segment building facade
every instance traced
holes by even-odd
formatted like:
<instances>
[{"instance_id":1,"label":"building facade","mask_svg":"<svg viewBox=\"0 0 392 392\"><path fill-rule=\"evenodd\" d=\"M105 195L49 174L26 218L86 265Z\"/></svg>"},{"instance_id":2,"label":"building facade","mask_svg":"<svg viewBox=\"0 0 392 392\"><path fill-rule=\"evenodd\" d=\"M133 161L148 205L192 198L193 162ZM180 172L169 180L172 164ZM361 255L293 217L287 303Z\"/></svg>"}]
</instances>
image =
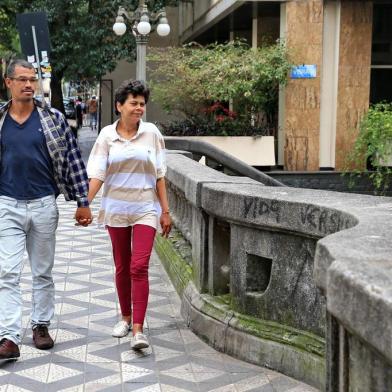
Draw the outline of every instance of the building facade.
<instances>
[{"instance_id":1,"label":"building facade","mask_svg":"<svg viewBox=\"0 0 392 392\"><path fill-rule=\"evenodd\" d=\"M290 51L294 65L316 65L316 76L311 78L290 78L286 87L280 92L277 146L278 166L291 171L340 170L344 168L345 158L353 145L361 116L366 112L370 102L374 103L383 100L392 101L392 26L392 2L350 1L295 0L283 2L273 1L200 0L181 2L179 8L179 43L195 41L203 44L216 41L223 42L237 37L244 38L255 48L266 39L284 39Z\"/></svg>"}]
</instances>

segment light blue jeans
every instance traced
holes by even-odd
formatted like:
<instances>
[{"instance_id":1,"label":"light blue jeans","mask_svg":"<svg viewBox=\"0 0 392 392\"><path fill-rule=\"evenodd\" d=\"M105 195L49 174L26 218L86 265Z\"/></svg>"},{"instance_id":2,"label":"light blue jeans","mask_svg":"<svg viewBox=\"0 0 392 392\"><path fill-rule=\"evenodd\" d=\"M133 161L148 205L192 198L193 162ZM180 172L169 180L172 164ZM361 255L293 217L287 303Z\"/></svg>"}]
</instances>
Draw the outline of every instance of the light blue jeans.
<instances>
[{"instance_id":1,"label":"light blue jeans","mask_svg":"<svg viewBox=\"0 0 392 392\"><path fill-rule=\"evenodd\" d=\"M30 200L18 200L4 196L0 196L0 339L7 338L18 344L21 342L22 316L22 299L20 285L20 280L23 267L23 257L26 249L29 259L32 276L32 302L31 323L33 328L38 324L49 325L54 313L54 284L52 276L52 270L54 262L55 246L55 232L57 228L59 215L56 203L55 196L47 196L40 199Z\"/></svg>"}]
</instances>

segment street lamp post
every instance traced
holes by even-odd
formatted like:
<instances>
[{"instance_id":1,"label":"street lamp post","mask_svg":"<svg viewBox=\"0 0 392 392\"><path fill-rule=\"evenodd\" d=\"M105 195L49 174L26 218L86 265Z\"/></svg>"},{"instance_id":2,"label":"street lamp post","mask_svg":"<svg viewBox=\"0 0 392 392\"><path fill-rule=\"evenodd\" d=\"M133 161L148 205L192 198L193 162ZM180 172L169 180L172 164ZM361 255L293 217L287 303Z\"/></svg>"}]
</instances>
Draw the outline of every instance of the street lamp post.
<instances>
[{"instance_id":1,"label":"street lamp post","mask_svg":"<svg viewBox=\"0 0 392 392\"><path fill-rule=\"evenodd\" d=\"M161 36L167 36L170 32L170 27L164 10L160 10L156 13L150 12L144 0L139 0L139 7L134 11L127 11L124 7L120 6L118 10L116 21L113 27L115 34L122 35L126 32L126 27L124 17L129 20L132 25L132 32L135 37L136 43L136 79L139 80L146 81L146 48L151 30L156 26L157 33Z\"/></svg>"}]
</instances>

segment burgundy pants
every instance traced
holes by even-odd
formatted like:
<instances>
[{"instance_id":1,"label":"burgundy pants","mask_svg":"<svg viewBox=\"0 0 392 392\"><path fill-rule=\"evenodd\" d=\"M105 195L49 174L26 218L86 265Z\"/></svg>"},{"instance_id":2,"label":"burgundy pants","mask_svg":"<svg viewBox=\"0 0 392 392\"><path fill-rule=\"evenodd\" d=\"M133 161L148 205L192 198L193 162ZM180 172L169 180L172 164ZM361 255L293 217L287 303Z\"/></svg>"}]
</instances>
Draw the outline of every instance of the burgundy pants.
<instances>
[{"instance_id":1,"label":"burgundy pants","mask_svg":"<svg viewBox=\"0 0 392 392\"><path fill-rule=\"evenodd\" d=\"M147 225L136 225L132 227L111 227L107 226L112 244L113 254L116 272L115 275L116 286L120 304L121 312L123 316L133 316L133 324L143 324L146 311L149 292L148 273L149 262L156 230L152 227Z\"/></svg>"}]
</instances>

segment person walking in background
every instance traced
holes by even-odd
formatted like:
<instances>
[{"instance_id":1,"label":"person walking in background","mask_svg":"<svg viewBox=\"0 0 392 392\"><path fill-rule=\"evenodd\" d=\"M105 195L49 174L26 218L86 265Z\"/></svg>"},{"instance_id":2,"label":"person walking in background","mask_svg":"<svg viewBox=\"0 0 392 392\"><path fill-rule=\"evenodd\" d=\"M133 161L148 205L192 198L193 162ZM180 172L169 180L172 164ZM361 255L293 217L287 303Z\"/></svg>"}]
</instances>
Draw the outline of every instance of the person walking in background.
<instances>
[{"instance_id":1,"label":"person walking in background","mask_svg":"<svg viewBox=\"0 0 392 392\"><path fill-rule=\"evenodd\" d=\"M69 126L62 113L55 109L48 107L45 102L33 99L37 81L34 66L23 60L15 60L8 66L5 81L13 99L0 109L0 300L0 359L14 359L20 356L18 345L21 341L22 317L22 300L20 286L20 277L22 272L24 251L27 250L32 274L32 303L31 322L34 344L39 349L50 349L54 343L47 330L54 313L54 285L52 274L55 251L55 236L59 215L55 198L62 192L67 200L76 200L78 206L75 217L79 224L86 226L92 221L88 200L88 177L76 141Z\"/></svg>"},{"instance_id":2,"label":"person walking in background","mask_svg":"<svg viewBox=\"0 0 392 392\"><path fill-rule=\"evenodd\" d=\"M76 125L77 129L80 129L83 125L83 111L82 98L79 96L76 101L75 103L76 119Z\"/></svg>"},{"instance_id":3,"label":"person walking in background","mask_svg":"<svg viewBox=\"0 0 392 392\"><path fill-rule=\"evenodd\" d=\"M114 262L116 271L115 278L122 316L122 319L114 327L112 335L116 337L126 336L132 325L132 333L131 348L138 349L149 347L149 343L143 331L143 326L149 294L148 269L155 234L159 223L162 229L162 235L167 236L171 229L171 222L164 178L166 170L163 136L154 124L141 121L149 98L149 89L140 81L126 80L115 92L115 110L120 119L102 129L91 152L87 167L88 176L90 180L89 201L91 202L103 184L104 186L98 222L107 228L112 243Z\"/></svg>"},{"instance_id":4,"label":"person walking in background","mask_svg":"<svg viewBox=\"0 0 392 392\"><path fill-rule=\"evenodd\" d=\"M98 103L94 94L91 99L87 102L88 111L91 130L96 130L97 128L97 115Z\"/></svg>"}]
</instances>

